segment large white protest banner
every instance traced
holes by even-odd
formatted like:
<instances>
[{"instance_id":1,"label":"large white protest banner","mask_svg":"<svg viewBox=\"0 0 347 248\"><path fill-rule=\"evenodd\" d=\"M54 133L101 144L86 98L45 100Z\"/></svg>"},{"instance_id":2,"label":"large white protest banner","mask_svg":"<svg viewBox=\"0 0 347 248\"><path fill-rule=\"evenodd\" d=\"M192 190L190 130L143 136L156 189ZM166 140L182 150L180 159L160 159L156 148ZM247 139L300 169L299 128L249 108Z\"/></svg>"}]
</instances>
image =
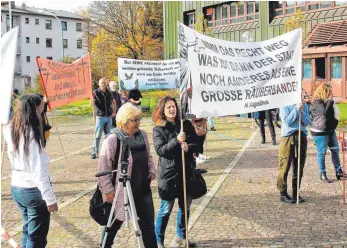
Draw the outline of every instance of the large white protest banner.
<instances>
[{"instance_id":1,"label":"large white protest banner","mask_svg":"<svg viewBox=\"0 0 347 248\"><path fill-rule=\"evenodd\" d=\"M154 61L136 60L132 59L118 58L118 69L119 85L120 89L125 89L129 90L134 89L172 89L179 88L179 79L180 65L178 59L170 60Z\"/></svg>"},{"instance_id":2,"label":"large white protest banner","mask_svg":"<svg viewBox=\"0 0 347 248\"><path fill-rule=\"evenodd\" d=\"M179 55L181 66L181 95L188 98L190 112L198 117L212 117L246 113L286 106L297 103L301 100L301 81L302 75L301 62L302 58L301 35L301 28L264 42L234 42L216 39L199 33L179 23ZM192 86L192 94L183 94Z\"/></svg>"},{"instance_id":3,"label":"large white protest banner","mask_svg":"<svg viewBox=\"0 0 347 248\"><path fill-rule=\"evenodd\" d=\"M1 64L0 71L1 79L0 86L1 84L0 97L0 123L4 124L8 123L9 119L9 114L10 110L12 93L14 72L15 66L17 48L18 34L18 27L12 29L1 37Z\"/></svg>"}]
</instances>

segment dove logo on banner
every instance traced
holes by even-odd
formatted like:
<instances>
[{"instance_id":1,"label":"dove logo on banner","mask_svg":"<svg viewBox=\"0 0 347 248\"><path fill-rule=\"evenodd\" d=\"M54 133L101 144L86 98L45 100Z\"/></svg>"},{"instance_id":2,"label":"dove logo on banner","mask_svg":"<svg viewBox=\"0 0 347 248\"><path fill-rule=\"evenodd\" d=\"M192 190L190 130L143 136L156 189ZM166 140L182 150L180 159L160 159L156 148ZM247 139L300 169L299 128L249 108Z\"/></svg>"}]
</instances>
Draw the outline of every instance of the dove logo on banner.
<instances>
[{"instance_id":1,"label":"dove logo on banner","mask_svg":"<svg viewBox=\"0 0 347 248\"><path fill-rule=\"evenodd\" d=\"M1 79L0 102L0 123L4 124L8 123L9 119L10 110L12 94L13 82L14 73L16 57L18 36L18 26L5 34L1 38L1 64L0 71Z\"/></svg>"},{"instance_id":2,"label":"dove logo on banner","mask_svg":"<svg viewBox=\"0 0 347 248\"><path fill-rule=\"evenodd\" d=\"M120 58L118 60L118 68L119 86L120 90L132 90L139 89L137 90L160 89L174 89L179 88L180 66L179 60L149 61Z\"/></svg>"}]
</instances>

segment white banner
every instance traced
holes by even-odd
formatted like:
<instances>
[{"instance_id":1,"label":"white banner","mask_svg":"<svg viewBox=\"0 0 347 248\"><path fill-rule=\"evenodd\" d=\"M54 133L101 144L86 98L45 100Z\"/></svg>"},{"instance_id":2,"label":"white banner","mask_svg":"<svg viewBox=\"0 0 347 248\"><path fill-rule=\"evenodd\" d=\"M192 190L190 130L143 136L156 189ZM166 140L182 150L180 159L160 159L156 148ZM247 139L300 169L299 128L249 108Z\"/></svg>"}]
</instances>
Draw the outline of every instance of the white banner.
<instances>
[{"instance_id":1,"label":"white banner","mask_svg":"<svg viewBox=\"0 0 347 248\"><path fill-rule=\"evenodd\" d=\"M136 60L132 59L118 58L118 71L119 85L120 89L125 89L129 90L134 89L174 89L179 88L179 76L180 66L178 58L174 60L152 61Z\"/></svg>"},{"instance_id":2,"label":"white banner","mask_svg":"<svg viewBox=\"0 0 347 248\"><path fill-rule=\"evenodd\" d=\"M1 37L1 64L0 71L1 79L0 83L1 87L0 94L0 123L4 124L8 123L11 103L13 85L13 81L15 65L17 48L18 34L18 27L12 29Z\"/></svg>"},{"instance_id":3,"label":"white banner","mask_svg":"<svg viewBox=\"0 0 347 248\"><path fill-rule=\"evenodd\" d=\"M286 106L297 103L301 101L302 56L301 37L301 28L264 42L234 42L216 39L201 34L179 23L179 54L181 65L181 97L188 97L189 112L199 117L212 117L246 113ZM183 93L192 86L192 94Z\"/></svg>"}]
</instances>

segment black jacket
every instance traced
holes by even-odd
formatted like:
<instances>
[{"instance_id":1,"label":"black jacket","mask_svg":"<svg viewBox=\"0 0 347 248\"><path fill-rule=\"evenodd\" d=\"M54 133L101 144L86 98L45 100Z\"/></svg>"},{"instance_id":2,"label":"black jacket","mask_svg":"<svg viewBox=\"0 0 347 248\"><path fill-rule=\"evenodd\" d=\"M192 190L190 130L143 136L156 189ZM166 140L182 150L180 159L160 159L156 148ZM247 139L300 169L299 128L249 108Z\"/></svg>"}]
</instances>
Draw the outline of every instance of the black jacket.
<instances>
[{"instance_id":1,"label":"black jacket","mask_svg":"<svg viewBox=\"0 0 347 248\"><path fill-rule=\"evenodd\" d=\"M120 94L116 91L114 92L112 92L114 98L116 102L117 108L117 113L120 108L122 104L121 98Z\"/></svg>"},{"instance_id":2,"label":"black jacket","mask_svg":"<svg viewBox=\"0 0 347 248\"><path fill-rule=\"evenodd\" d=\"M328 99L325 103L321 100L316 100L312 102L311 117L311 128L321 131L323 135L327 132L331 132L335 130L338 124L338 120L335 119L334 112L334 102L332 99ZM312 135L319 133L317 132L312 132Z\"/></svg>"},{"instance_id":3,"label":"black jacket","mask_svg":"<svg viewBox=\"0 0 347 248\"><path fill-rule=\"evenodd\" d=\"M183 192L182 156L181 146L177 138L177 136L180 131L180 123L174 124L168 122L162 126L154 126L153 132L154 148L159 157L158 166L158 189L160 198L164 200L172 200L184 193ZM195 166L195 160L193 155L196 151L196 144L197 136L191 121L185 120L183 124L185 135L186 133L186 141L189 148L187 152L185 152L185 162L187 185L187 190L189 193L189 185L188 180L192 174L192 166Z\"/></svg>"},{"instance_id":4,"label":"black jacket","mask_svg":"<svg viewBox=\"0 0 347 248\"><path fill-rule=\"evenodd\" d=\"M96 116L102 116L107 117L112 115L113 111L113 95L111 91L107 89L106 88L106 92L104 94L99 88L93 91L94 105L94 109Z\"/></svg>"}]
</instances>

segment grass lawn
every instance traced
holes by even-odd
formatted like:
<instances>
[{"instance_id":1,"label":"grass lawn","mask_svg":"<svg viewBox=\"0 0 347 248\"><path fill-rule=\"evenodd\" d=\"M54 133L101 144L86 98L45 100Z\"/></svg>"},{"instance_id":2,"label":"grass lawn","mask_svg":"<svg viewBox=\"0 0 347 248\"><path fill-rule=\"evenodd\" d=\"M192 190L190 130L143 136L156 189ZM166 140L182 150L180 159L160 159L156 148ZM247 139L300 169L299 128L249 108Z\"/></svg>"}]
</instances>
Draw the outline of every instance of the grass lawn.
<instances>
[{"instance_id":1,"label":"grass lawn","mask_svg":"<svg viewBox=\"0 0 347 248\"><path fill-rule=\"evenodd\" d=\"M141 92L143 97L142 99L142 103L141 105L148 110L143 112L144 116L149 116L154 109L157 103L158 99L159 99L167 95L169 95L175 97L179 97L179 94L177 90L150 90L148 91L143 91ZM92 114L92 110L89 99L85 99L85 100L78 101L61 107L56 108L56 110L60 111L63 115L80 116L91 116Z\"/></svg>"},{"instance_id":2,"label":"grass lawn","mask_svg":"<svg viewBox=\"0 0 347 248\"><path fill-rule=\"evenodd\" d=\"M340 120L347 120L347 103L343 103L345 104L337 104L338 107L340 111Z\"/></svg>"}]
</instances>

